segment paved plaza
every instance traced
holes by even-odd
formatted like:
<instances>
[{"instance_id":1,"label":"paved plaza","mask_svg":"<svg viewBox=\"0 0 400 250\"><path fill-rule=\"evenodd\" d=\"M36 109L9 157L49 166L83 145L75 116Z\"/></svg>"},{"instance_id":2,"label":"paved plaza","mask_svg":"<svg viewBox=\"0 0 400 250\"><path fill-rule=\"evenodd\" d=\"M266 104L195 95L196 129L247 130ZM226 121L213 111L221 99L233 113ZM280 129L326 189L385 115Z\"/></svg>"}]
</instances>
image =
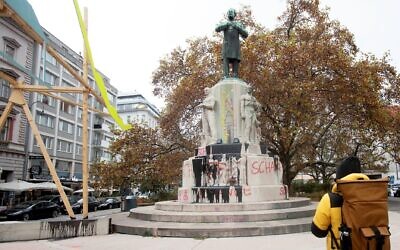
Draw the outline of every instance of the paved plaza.
<instances>
[{"instance_id":1,"label":"paved plaza","mask_svg":"<svg viewBox=\"0 0 400 250\"><path fill-rule=\"evenodd\" d=\"M225 250L223 249L236 250L242 249L249 250L267 249L276 250L284 250L291 249L302 250L325 249L325 239L319 239L313 236L309 231L305 233L251 237L221 238L193 239L194 238L159 238L119 234L114 234L101 236L83 237L60 240L48 240L2 243L0 243L0 250L10 250L27 249L31 250L78 249L113 250L122 249L167 250ZM391 230L391 249L400 249L400 212L389 212Z\"/></svg>"}]
</instances>

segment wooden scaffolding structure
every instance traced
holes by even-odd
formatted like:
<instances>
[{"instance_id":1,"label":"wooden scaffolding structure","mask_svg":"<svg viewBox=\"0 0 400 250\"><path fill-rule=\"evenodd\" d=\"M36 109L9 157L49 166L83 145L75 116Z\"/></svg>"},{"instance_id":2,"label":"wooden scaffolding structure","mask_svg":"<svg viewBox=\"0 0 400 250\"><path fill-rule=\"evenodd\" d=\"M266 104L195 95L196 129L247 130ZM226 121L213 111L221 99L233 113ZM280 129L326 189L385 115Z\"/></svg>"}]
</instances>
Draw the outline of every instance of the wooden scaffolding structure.
<instances>
[{"instance_id":1,"label":"wooden scaffolding structure","mask_svg":"<svg viewBox=\"0 0 400 250\"><path fill-rule=\"evenodd\" d=\"M24 92L37 92L50 97L61 100L72 105L81 107L83 111L82 114L82 124L83 128L82 139L82 186L83 192L82 196L83 200L83 219L88 218L88 177L89 179L88 166L88 110L105 114L103 111L97 110L88 106L88 100L89 94L93 95L99 103L105 106L104 100L88 83L88 75L87 50L84 51L83 76L82 78L52 47L45 43L42 37L36 33L34 29L3 0L0 0L0 17L8 17L15 21L24 31L30 37L58 61L83 87L74 87L54 86L50 88L40 85L32 85L26 84L22 81L18 81L12 77L0 71L0 77L9 82L11 89L11 94L7 104L0 118L0 130L2 129L14 105L18 105L22 107L24 113L31 128L50 173L68 213L71 220L76 218L69 201L62 186L54 165L48 153L37 126L34 120L29 107L24 97ZM82 104L74 102L54 93L79 93L83 95L83 100ZM87 11L85 8L85 20L87 23Z\"/></svg>"}]
</instances>

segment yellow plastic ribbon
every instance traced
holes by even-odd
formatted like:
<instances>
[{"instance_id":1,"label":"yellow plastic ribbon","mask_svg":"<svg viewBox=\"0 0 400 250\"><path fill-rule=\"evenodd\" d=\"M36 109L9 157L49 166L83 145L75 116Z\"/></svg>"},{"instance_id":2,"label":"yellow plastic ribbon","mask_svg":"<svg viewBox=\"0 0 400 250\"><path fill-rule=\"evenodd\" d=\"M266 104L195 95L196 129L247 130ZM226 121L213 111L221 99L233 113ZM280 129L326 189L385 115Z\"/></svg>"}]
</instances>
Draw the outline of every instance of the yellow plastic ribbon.
<instances>
[{"instance_id":1,"label":"yellow plastic ribbon","mask_svg":"<svg viewBox=\"0 0 400 250\"><path fill-rule=\"evenodd\" d=\"M73 0L80 27L84 41L84 43L86 50L87 56L91 65L92 72L95 79L95 81L100 91L102 97L105 103L106 107L109 112L109 113L122 130L126 130L131 128L131 124L125 124L118 114L116 108L112 105L111 104L108 98L107 91L105 87L105 85L101 76L97 71L95 67L89 43L85 25L80 10L77 0Z\"/></svg>"}]
</instances>

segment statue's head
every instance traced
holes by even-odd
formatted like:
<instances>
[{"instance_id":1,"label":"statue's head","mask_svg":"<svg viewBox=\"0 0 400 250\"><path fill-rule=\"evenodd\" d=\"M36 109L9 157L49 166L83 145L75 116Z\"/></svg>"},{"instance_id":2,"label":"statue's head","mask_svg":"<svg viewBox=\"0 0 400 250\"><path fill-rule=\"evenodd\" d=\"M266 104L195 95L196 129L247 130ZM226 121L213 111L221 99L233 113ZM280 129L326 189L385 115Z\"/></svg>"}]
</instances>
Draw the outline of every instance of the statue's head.
<instances>
[{"instance_id":1,"label":"statue's head","mask_svg":"<svg viewBox=\"0 0 400 250\"><path fill-rule=\"evenodd\" d=\"M253 87L248 87L247 89L247 93L251 94L253 91Z\"/></svg>"},{"instance_id":2,"label":"statue's head","mask_svg":"<svg viewBox=\"0 0 400 250\"><path fill-rule=\"evenodd\" d=\"M227 13L228 17L229 20L232 21L234 20L236 16L236 12L235 9L231 8L232 9L229 9Z\"/></svg>"}]
</instances>

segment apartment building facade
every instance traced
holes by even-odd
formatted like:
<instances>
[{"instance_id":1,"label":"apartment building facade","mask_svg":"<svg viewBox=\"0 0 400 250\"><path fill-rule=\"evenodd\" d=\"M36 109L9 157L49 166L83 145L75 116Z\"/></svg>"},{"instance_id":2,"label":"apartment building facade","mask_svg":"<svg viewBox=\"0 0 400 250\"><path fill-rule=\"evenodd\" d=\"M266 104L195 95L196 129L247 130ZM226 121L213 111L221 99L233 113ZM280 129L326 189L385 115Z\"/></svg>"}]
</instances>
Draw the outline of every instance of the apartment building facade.
<instances>
[{"instance_id":1,"label":"apartment building facade","mask_svg":"<svg viewBox=\"0 0 400 250\"><path fill-rule=\"evenodd\" d=\"M82 177L82 136L83 132L82 119L82 108L51 97L47 97L38 93L32 93L30 97L30 104L33 115L45 145L56 169L58 176L63 180L80 180ZM109 142L113 136L110 129L114 125L114 121L109 117L102 113L89 110L88 128L89 140L89 160L91 163L96 161L109 160L111 156L108 150ZM40 66L39 77L44 80L34 83L50 87L55 86L65 86L69 87L80 86L80 84L72 75L49 54L42 52L40 58L39 62ZM50 175L42 155L33 134L28 132L27 147L27 164L28 174L27 179L51 179ZM47 30L43 29L48 42L79 75L83 75L83 60L82 56L71 49ZM110 84L110 79L100 72L102 76L107 89L108 96L112 104L116 105L117 89ZM82 94L70 93L58 93L56 94L76 103L82 103ZM105 111L104 106L99 103L91 94L88 102L90 107L101 111ZM97 86L90 71L89 76L89 85L99 93Z\"/></svg>"},{"instance_id":2,"label":"apartment building facade","mask_svg":"<svg viewBox=\"0 0 400 250\"><path fill-rule=\"evenodd\" d=\"M25 97L49 154L60 178L65 181L72 180L78 180L82 178L82 109L65 102L33 92L35 93L25 93ZM0 17L0 71L17 80L22 80L27 84L37 84L49 86L80 86L79 82L49 54L44 52L43 48L32 40L10 17ZM0 182L7 182L17 179L34 179L47 180L51 179L47 166L21 107L14 106L3 128L0 132ZM109 142L112 138L110 127L114 126L114 122L111 117L107 116L100 112L89 111L88 129L89 135L89 159L90 163L103 160L109 160L111 156L108 150ZM78 74L82 75L83 58L45 29L43 30L48 42ZM2 114L11 93L11 84L1 77L0 82L0 114ZM110 79L102 73L110 102L116 107L117 89L110 84ZM58 95L77 103L82 103L82 95L73 93L58 93ZM89 96L89 106L101 111L106 110L93 96ZM92 88L99 92L90 71L89 76L89 83ZM36 19L32 11L32 18Z\"/></svg>"},{"instance_id":3,"label":"apartment building facade","mask_svg":"<svg viewBox=\"0 0 400 250\"><path fill-rule=\"evenodd\" d=\"M34 57L37 47L32 39L26 35L20 27L9 17L0 17L0 71L10 77L16 80L23 80L26 84L31 84L31 78L27 72L31 72L34 68ZM0 182L8 182L17 179L22 179L25 159L25 152L24 148L26 131L27 120L20 106L14 106L7 118L2 130L0 130ZM8 102L11 92L11 87L9 82L4 79L0 78L0 114L2 114ZM26 102L29 98L29 94L25 94Z\"/></svg>"},{"instance_id":4,"label":"apartment building facade","mask_svg":"<svg viewBox=\"0 0 400 250\"><path fill-rule=\"evenodd\" d=\"M154 129L158 126L159 122L160 112L155 105L151 104L148 100L138 93L122 93L118 95L117 104L117 109L119 114L121 118L125 123L129 123L133 122L134 123L143 125Z\"/></svg>"}]
</instances>

